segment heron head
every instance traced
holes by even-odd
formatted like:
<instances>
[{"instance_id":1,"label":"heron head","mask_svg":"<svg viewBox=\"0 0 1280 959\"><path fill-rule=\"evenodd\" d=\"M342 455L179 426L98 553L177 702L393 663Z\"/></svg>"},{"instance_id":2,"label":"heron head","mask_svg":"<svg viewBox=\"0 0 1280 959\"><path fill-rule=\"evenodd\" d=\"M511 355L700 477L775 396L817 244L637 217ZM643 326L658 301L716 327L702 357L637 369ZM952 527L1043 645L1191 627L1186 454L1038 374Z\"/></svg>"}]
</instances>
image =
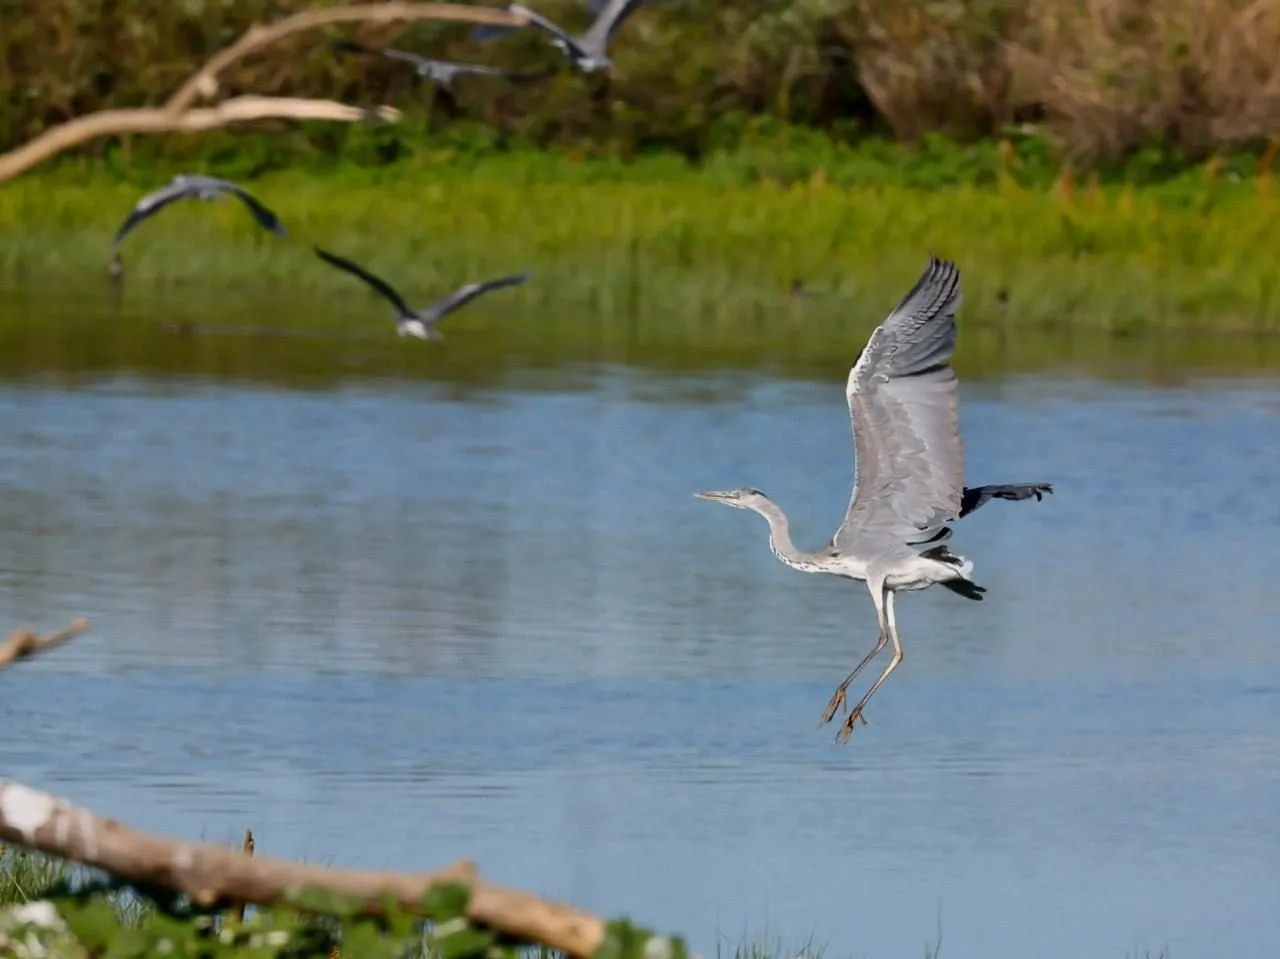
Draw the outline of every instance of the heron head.
<instances>
[{"instance_id":1,"label":"heron head","mask_svg":"<svg viewBox=\"0 0 1280 959\"><path fill-rule=\"evenodd\" d=\"M742 509L755 509L762 504L770 502L768 497L758 489L746 487L723 491L706 491L694 493L694 497Z\"/></svg>"}]
</instances>

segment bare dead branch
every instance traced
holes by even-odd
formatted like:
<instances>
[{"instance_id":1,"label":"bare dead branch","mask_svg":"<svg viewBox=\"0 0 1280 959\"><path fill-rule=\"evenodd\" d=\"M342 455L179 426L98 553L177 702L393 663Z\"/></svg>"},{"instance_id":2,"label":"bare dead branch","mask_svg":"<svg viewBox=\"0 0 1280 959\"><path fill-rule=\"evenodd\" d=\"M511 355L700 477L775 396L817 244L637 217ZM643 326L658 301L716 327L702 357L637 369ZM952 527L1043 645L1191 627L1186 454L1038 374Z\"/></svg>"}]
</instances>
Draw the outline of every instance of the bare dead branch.
<instances>
[{"instance_id":1,"label":"bare dead branch","mask_svg":"<svg viewBox=\"0 0 1280 959\"><path fill-rule=\"evenodd\" d=\"M287 903L291 893L306 888L317 888L358 899L370 915L381 911L381 899L388 896L400 908L421 915L423 896L435 885L463 883L471 888L466 914L470 920L521 940L541 943L580 959L589 959L605 938L605 923L600 919L566 905L518 890L497 886L478 877L473 863L463 860L437 871L423 874L344 870L244 854L240 851L205 843L179 841L136 830L51 795L8 780L0 779L0 839L86 866L100 868L129 881L158 885L187 894L205 906L223 902L265 905Z\"/></svg>"},{"instance_id":2,"label":"bare dead branch","mask_svg":"<svg viewBox=\"0 0 1280 959\"><path fill-rule=\"evenodd\" d=\"M431 19L524 27L526 18L499 10L449 3L409 3L393 0L389 2L326 8L301 12L269 25L256 24L230 46L214 56L170 97L163 107L101 111L52 127L28 142L0 156L0 184L60 153L95 138L135 133L196 132L250 120L269 119L319 120L349 122L377 119L392 121L400 119L400 111L384 106L371 111L328 100L240 96L206 109L190 109L198 98L212 99L218 90L218 76L240 59L291 34L321 26L347 22L385 23Z\"/></svg>"},{"instance_id":3,"label":"bare dead branch","mask_svg":"<svg viewBox=\"0 0 1280 959\"><path fill-rule=\"evenodd\" d=\"M89 629L90 621L84 618L75 618L64 629L56 633L41 637L30 627L20 627L0 643L0 671L18 661L52 649L62 644Z\"/></svg>"},{"instance_id":4,"label":"bare dead branch","mask_svg":"<svg viewBox=\"0 0 1280 959\"><path fill-rule=\"evenodd\" d=\"M179 113L192 105L198 97L212 98L217 93L217 79L228 67L248 55L289 35L321 26L348 22L385 23L433 19L508 26L523 26L527 24L526 18L498 10L452 3L407 3L393 0L393 2L335 7L303 11L271 24L253 26L234 43L211 58L197 73L187 80L167 102L164 108L171 113Z\"/></svg>"},{"instance_id":5,"label":"bare dead branch","mask_svg":"<svg viewBox=\"0 0 1280 959\"><path fill-rule=\"evenodd\" d=\"M343 122L354 122L375 120L394 121L402 116L398 110L385 106L370 110L327 100L246 96L234 98L216 106L174 114L162 108L143 108L101 111L74 119L46 131L27 143L0 156L0 183L11 179L59 153L93 139L121 134L203 131L242 122L267 119L321 120Z\"/></svg>"}]
</instances>

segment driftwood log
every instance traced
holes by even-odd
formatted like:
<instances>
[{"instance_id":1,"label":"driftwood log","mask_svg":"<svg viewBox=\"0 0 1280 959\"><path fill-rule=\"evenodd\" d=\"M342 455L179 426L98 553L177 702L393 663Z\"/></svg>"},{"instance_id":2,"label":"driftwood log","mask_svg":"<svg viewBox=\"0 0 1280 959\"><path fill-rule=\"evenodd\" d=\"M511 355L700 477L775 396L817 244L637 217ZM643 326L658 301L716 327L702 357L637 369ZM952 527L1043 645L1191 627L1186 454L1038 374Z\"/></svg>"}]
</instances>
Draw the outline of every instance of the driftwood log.
<instances>
[{"instance_id":1,"label":"driftwood log","mask_svg":"<svg viewBox=\"0 0 1280 959\"><path fill-rule=\"evenodd\" d=\"M395 1L323 8L301 12L271 24L256 24L230 46L219 52L181 85L162 107L99 111L50 128L24 144L0 156L0 182L7 181L68 149L101 137L140 133L193 132L223 127L235 123L268 119L319 120L342 122L399 120L400 112L388 106L368 110L324 99L242 96L203 109L194 109L197 99L212 100L219 93L219 77L241 59L293 34L337 23L385 23L430 20L456 21L517 27L527 25L525 17L501 10L453 3L412 3Z\"/></svg>"},{"instance_id":2,"label":"driftwood log","mask_svg":"<svg viewBox=\"0 0 1280 959\"><path fill-rule=\"evenodd\" d=\"M588 959L605 940L606 922L572 907L519 890L498 886L478 877L474 863L462 860L433 872L414 874L339 869L252 855L252 836L246 835L244 852L207 843L177 840L138 830L23 784L0 777L0 839L84 866L98 868L127 881L159 886L187 894L200 905L239 904L269 905L287 903L302 889L320 889L361 900L367 913L376 915L386 897L408 912L421 914L424 894L438 884L464 884L471 890L465 914L473 922L520 940L541 943L579 959ZM88 628L88 620L76 619L62 631L42 637L24 626L0 644L0 670L32 655L55 648Z\"/></svg>"},{"instance_id":3,"label":"driftwood log","mask_svg":"<svg viewBox=\"0 0 1280 959\"><path fill-rule=\"evenodd\" d=\"M469 920L521 940L542 943L572 956L588 959L604 940L605 923L597 917L523 891L501 887L479 878L473 863L463 860L433 872L415 874L337 869L260 856L248 856L238 850L205 843L176 840L138 830L21 783L0 779L0 839L81 865L102 869L126 881L155 885L187 894L197 903L209 906L221 903L268 905L289 903L295 894L306 889L321 889L365 902L367 913L378 913L386 896L406 912L421 913L423 897L433 886L464 883L471 889L466 912Z\"/></svg>"}]
</instances>

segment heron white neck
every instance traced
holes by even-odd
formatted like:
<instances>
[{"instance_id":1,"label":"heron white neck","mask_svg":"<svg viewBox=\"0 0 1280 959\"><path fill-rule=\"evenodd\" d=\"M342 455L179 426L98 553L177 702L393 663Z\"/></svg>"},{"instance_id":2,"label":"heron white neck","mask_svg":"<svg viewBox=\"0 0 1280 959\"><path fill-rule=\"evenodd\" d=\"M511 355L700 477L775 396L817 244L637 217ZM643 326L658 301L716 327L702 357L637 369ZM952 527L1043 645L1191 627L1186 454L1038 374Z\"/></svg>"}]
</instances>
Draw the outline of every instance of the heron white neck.
<instances>
[{"instance_id":1,"label":"heron white neck","mask_svg":"<svg viewBox=\"0 0 1280 959\"><path fill-rule=\"evenodd\" d=\"M796 548L790 536L789 521L784 512L775 504L770 501L751 507L767 520L770 528L769 544L772 552L780 561L793 568L803 571L818 571L822 567L813 554L805 553Z\"/></svg>"}]
</instances>

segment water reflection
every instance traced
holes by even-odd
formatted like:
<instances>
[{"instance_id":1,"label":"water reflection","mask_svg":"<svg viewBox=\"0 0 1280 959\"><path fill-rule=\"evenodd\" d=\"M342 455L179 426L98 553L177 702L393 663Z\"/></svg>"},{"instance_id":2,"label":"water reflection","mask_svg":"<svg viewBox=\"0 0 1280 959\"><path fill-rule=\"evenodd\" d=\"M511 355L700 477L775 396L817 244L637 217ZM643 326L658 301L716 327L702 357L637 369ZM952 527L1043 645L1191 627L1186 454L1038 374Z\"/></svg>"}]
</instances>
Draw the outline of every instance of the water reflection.
<instances>
[{"instance_id":1,"label":"water reflection","mask_svg":"<svg viewBox=\"0 0 1280 959\"><path fill-rule=\"evenodd\" d=\"M928 591L899 603L906 662L874 702L851 747L836 750L814 724L834 685L872 640L863 587L789 572L770 557L761 520L694 501L692 491L752 482L789 510L801 547L821 543L843 514L852 470L847 416L830 358L723 362L712 341L696 371L639 342L623 348L502 325L502 338L461 325L441 350L396 341L162 336L154 311L108 336L80 317L41 313L27 294L6 300L0 394L0 609L49 627L83 612L96 628L61 651L3 676L4 770L151 829L231 841L252 825L263 851L337 863L417 869L470 855L493 877L686 933L701 951L766 927L800 942L812 932L835 956L913 954L932 938L940 911L947 951L985 955L1112 956L1169 945L1174 956L1242 953L1276 935L1280 735L1280 600L1270 583L1280 508L1272 492L1280 394L1257 355L1228 370L1231 345L1206 345L1204 366L1165 357L1156 383L1100 358L1101 376L1042 374L1072 356L1031 340L1026 361L967 341L964 423L971 480L1052 479L1059 491L1043 503L993 504L966 520L955 536L990 593L981 605ZM171 314L213 318L213 308L187 304ZM285 325L281 309L240 316ZM1145 343L1128 356L1152 356L1169 347Z\"/></svg>"},{"instance_id":2,"label":"water reflection","mask_svg":"<svg viewBox=\"0 0 1280 959\"><path fill-rule=\"evenodd\" d=\"M689 374L688 389L700 389L703 376L719 371L793 379L842 382L866 335L880 318L877 309L853 311L847 301L825 300L806 305L803 315L754 316L731 323L681 314L601 317L552 302L535 301L536 289L514 291L508 299L527 298L523 309L480 300L445 324L446 344L402 343L390 330L384 302L361 295L333 296L225 288L130 288L114 303L105 290L89 285L55 290L0 286L0 378L53 377L60 382L86 382L127 372L149 377L210 377L296 388L324 388L366 380L412 379L454 384L460 390L590 388L590 380L574 377L575 365L609 363L633 369ZM1177 386L1209 377L1233 378L1270 375L1280 368L1280 338L1170 332L1148 338L1116 337L1073 331L1070 323L1051 333L1001 325L996 317L967 314L956 365L965 381L1000 380L1011 374L1101 378L1114 382Z\"/></svg>"}]
</instances>

